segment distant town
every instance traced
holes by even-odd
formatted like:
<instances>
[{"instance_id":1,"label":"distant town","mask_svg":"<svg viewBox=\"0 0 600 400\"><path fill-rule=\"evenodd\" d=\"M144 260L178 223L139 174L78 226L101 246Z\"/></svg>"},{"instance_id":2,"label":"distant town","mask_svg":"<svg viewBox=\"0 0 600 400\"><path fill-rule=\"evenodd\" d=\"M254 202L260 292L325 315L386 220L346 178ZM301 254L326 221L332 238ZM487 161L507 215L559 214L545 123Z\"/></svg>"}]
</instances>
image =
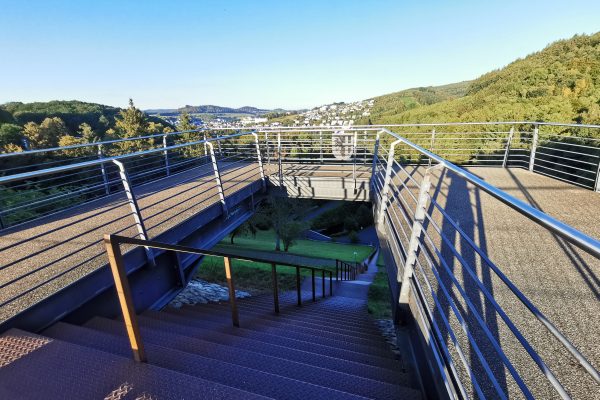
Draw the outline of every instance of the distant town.
<instances>
[{"instance_id":1,"label":"distant town","mask_svg":"<svg viewBox=\"0 0 600 400\"><path fill-rule=\"evenodd\" d=\"M192 107L188 106L175 110L145 110L150 115L158 117L173 125L178 125L182 113L187 112L190 116L191 122L196 125L213 129L220 129L241 126L258 126L262 127L269 126L352 126L361 118L368 118L374 103L374 99L346 103L342 102L320 106L306 111L264 110L247 107L240 109L232 109L224 107L204 106ZM210 107L218 112L193 112L194 108L203 111Z\"/></svg>"}]
</instances>

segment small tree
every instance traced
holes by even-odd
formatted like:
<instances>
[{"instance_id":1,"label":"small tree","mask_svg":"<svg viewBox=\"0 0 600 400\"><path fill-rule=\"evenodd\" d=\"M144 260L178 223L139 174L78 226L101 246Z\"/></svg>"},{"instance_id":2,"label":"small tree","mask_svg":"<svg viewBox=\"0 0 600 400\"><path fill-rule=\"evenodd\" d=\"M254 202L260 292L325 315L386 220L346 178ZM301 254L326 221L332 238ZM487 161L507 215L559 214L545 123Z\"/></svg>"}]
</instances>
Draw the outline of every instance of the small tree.
<instances>
[{"instance_id":1,"label":"small tree","mask_svg":"<svg viewBox=\"0 0 600 400\"><path fill-rule=\"evenodd\" d=\"M248 234L252 235L252 237L256 237L257 229L255 225L253 220L254 216L252 218L240 225L236 228L230 233L230 243L234 245L234 239L236 236L240 236Z\"/></svg>"},{"instance_id":2,"label":"small tree","mask_svg":"<svg viewBox=\"0 0 600 400\"><path fill-rule=\"evenodd\" d=\"M65 124L61 119L57 117L45 118L41 124L37 124L33 122L26 123L23 130L23 134L27 139L31 148L44 148L57 146L60 138L61 137L69 134Z\"/></svg>"},{"instance_id":3,"label":"small tree","mask_svg":"<svg viewBox=\"0 0 600 400\"><path fill-rule=\"evenodd\" d=\"M10 144L19 146L21 143L22 133L22 129L20 126L13 124L2 124L0 127L0 147L4 147Z\"/></svg>"},{"instance_id":4,"label":"small tree","mask_svg":"<svg viewBox=\"0 0 600 400\"><path fill-rule=\"evenodd\" d=\"M287 249L302 231L298 232L299 226L290 227L289 225L298 223L295 219L302 214L307 205L300 200L281 197L277 197L271 196L263 207L259 211L256 218L260 218L260 224L272 227L275 233L275 251L281 251L281 241L288 240ZM308 229L305 225L304 229ZM284 242L284 249L286 247Z\"/></svg>"},{"instance_id":5,"label":"small tree","mask_svg":"<svg viewBox=\"0 0 600 400\"><path fill-rule=\"evenodd\" d=\"M278 235L280 236L284 246L284 251L288 252L290 246L296 243L296 241L301 235L308 227L308 224L301 221L291 221L282 225Z\"/></svg>"},{"instance_id":6,"label":"small tree","mask_svg":"<svg viewBox=\"0 0 600 400\"><path fill-rule=\"evenodd\" d=\"M80 124L79 127L78 133L84 143L92 143L98 141L99 141L100 138L90 125L84 122L85 123Z\"/></svg>"},{"instance_id":7,"label":"small tree","mask_svg":"<svg viewBox=\"0 0 600 400\"><path fill-rule=\"evenodd\" d=\"M147 125L147 119L145 113L135 107L132 99L130 98L128 108L119 112L119 116L115 118L116 131L121 137L125 138L138 136L146 131Z\"/></svg>"}]
</instances>

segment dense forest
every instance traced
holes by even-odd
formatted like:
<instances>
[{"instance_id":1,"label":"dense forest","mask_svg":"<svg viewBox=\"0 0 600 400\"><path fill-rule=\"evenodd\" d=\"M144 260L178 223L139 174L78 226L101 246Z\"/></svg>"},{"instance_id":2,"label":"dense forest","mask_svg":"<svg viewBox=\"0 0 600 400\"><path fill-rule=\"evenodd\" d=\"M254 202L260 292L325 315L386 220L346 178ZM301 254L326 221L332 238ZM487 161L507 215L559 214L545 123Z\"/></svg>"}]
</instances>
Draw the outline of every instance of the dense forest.
<instances>
[{"instance_id":1,"label":"dense forest","mask_svg":"<svg viewBox=\"0 0 600 400\"><path fill-rule=\"evenodd\" d=\"M375 98L370 117L373 124L522 120L593 124L600 124L600 32L592 35L580 35L553 43L541 51L515 61L507 66L484 75L473 81L438 87L407 90ZM364 117L359 123L368 123Z\"/></svg>"},{"instance_id":2,"label":"dense forest","mask_svg":"<svg viewBox=\"0 0 600 400\"><path fill-rule=\"evenodd\" d=\"M131 100L128 110L98 104L75 101L58 101L27 103L13 102L0 105L0 152L12 152L27 149L45 148L58 146L92 142L117 138L122 138L142 135L146 133L160 133L173 131L175 127L156 117L149 116L137 109ZM124 120L131 115L136 115L139 119L135 125L131 126Z\"/></svg>"}]
</instances>

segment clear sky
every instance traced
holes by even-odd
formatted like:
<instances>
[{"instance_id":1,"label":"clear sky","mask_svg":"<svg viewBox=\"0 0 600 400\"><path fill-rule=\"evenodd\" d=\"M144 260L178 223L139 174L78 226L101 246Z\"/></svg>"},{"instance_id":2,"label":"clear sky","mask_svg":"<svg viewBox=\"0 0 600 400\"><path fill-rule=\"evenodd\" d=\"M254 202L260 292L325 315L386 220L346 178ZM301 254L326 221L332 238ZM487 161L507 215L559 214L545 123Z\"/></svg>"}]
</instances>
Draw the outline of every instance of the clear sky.
<instances>
[{"instance_id":1,"label":"clear sky","mask_svg":"<svg viewBox=\"0 0 600 400\"><path fill-rule=\"evenodd\" d=\"M411 87L443 84L472 79L543 48L550 42L576 34L600 32L600 0L438 1L319 0L311 1L220 1L86 0L68 1L0 0L0 103L11 101L82 100L124 107L131 96L140 108L169 108L186 105L213 104L238 107L248 105L267 108L306 108L337 101L359 100Z\"/></svg>"}]
</instances>

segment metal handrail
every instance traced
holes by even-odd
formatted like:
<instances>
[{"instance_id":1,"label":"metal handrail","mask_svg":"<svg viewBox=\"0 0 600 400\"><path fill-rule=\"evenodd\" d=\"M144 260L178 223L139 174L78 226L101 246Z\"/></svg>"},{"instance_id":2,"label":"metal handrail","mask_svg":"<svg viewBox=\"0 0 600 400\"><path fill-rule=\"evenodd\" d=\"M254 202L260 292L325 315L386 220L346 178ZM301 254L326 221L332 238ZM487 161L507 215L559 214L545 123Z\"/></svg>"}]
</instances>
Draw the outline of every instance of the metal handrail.
<instances>
[{"instance_id":1,"label":"metal handrail","mask_svg":"<svg viewBox=\"0 0 600 400\"><path fill-rule=\"evenodd\" d=\"M179 144L131 153L94 160L44 169L0 177L0 185L16 181L52 174L99 165L112 162L149 154L160 153L170 150L178 149L211 142L230 139L255 133L255 131L249 131L236 134L205 139L197 141Z\"/></svg>"},{"instance_id":2,"label":"metal handrail","mask_svg":"<svg viewBox=\"0 0 600 400\"><path fill-rule=\"evenodd\" d=\"M437 165L446 168L496 199L560 237L596 257L600 259L600 241L586 235L576 229L571 227L504 192L489 184L476 176L397 134L384 128L380 133L387 133L397 140L391 146L388 164L394 163L393 154L394 145L401 143L406 145L435 161ZM571 354L596 382L600 383L600 374L591 364L575 347L508 278L474 243L470 243L472 247L494 271L498 276L526 307ZM387 198L382 194L380 210L382 216L386 210ZM556 382L552 382L563 397L568 398L562 387ZM385 178L389 180L389 171ZM404 288L408 282L402 282ZM548 379L554 380L553 374Z\"/></svg>"},{"instance_id":3,"label":"metal handrail","mask_svg":"<svg viewBox=\"0 0 600 400\"><path fill-rule=\"evenodd\" d=\"M154 249L206 256L207 255L220 257L224 259L226 277L229 288L229 299L232 310L232 321L234 326L239 327L239 317L237 309L233 279L230 262L231 258L239 260L271 264L273 283L275 312L279 314L279 298L278 293L276 265L282 265L296 268L296 278L298 305L301 305L300 269L307 269L311 271L312 281L312 299L316 302L315 289L315 271L321 271L323 279L322 286L323 297L325 297L325 274L329 273L330 295L333 296L333 282L332 271L328 269L308 266L300 263L275 261L260 257L251 257L235 255L225 252L193 248L188 246L176 245L153 241L133 238L112 234L103 236L117 292L135 361L146 362L146 356L140 333L131 292L121 251L119 246L126 244L143 247L147 249Z\"/></svg>"},{"instance_id":4,"label":"metal handrail","mask_svg":"<svg viewBox=\"0 0 600 400\"><path fill-rule=\"evenodd\" d=\"M380 130L392 136L401 142L435 161L454 173L471 183L498 200L530 219L566 240L598 258L600 258L600 241L595 239L568 225L550 216L522 201L514 197L486 182L475 175L465 170L437 155L411 142L399 135L386 129Z\"/></svg>"}]
</instances>

